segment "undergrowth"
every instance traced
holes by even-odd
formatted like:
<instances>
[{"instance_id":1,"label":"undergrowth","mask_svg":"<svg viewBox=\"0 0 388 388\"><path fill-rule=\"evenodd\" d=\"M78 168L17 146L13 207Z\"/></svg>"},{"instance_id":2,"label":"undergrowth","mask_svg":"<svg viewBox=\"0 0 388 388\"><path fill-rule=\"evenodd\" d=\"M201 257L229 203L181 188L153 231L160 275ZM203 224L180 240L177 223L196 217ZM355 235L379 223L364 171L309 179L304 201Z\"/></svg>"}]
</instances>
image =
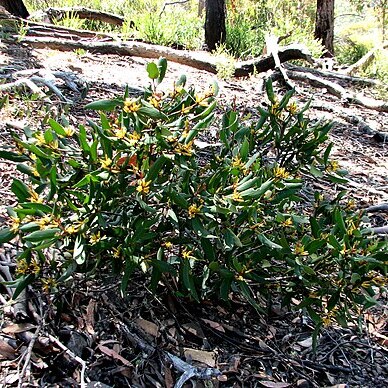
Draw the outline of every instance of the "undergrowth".
<instances>
[{"instance_id":1,"label":"undergrowth","mask_svg":"<svg viewBox=\"0 0 388 388\"><path fill-rule=\"evenodd\" d=\"M330 123L310 122L306 115L308 104L302 108L292 101L293 90L279 97L274 94L270 80L266 86L268 102L266 106L257 107L257 119L242 120L237 110L226 111L221 118L216 114L218 89L216 83L205 91L196 91L194 87L187 87L183 76L175 82L171 90L159 89L168 64L162 58L156 63L148 63L147 70L152 83L139 98L130 98L127 93L123 97L93 102L85 108L100 111L100 120L72 127L63 116L59 120L50 119L38 132L25 127L23 136L13 133L14 145L1 150L0 157L13 161L25 179L14 179L11 187L18 205L8 208L9 219L8 226L0 230L0 244L18 237L22 248L17 258L16 281L7 285L15 288L14 298L29 284L50 294L72 288L73 280L79 276L98 279L111 272L121 279L121 291L123 296L134 273L140 272L156 293L166 288L177 296L195 302L211 299L227 300L241 294L259 311L265 310L273 297L279 297L284 305L305 310L318 328L335 320L344 325L363 310L377 303L375 296L386 285L387 243L373 237L363 225L364 217L342 191L332 198L312 189L307 182L318 178L333 183L345 183L343 173L329 157L331 146L326 144ZM207 143L202 137L210 126L219 127L217 145Z\"/></svg>"}]
</instances>

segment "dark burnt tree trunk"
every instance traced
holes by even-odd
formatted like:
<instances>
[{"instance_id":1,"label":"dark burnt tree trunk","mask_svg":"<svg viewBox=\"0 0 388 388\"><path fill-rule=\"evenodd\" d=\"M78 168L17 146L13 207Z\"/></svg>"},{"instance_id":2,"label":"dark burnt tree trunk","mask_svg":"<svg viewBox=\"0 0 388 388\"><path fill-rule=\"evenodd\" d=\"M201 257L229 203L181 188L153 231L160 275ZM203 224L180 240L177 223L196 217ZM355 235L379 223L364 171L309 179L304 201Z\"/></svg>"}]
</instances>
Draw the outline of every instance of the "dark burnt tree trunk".
<instances>
[{"instance_id":1,"label":"dark burnt tree trunk","mask_svg":"<svg viewBox=\"0 0 388 388\"><path fill-rule=\"evenodd\" d=\"M330 57L334 57L334 47L333 43L334 37L334 0L317 0L316 20L315 29L315 38L322 42L327 51L324 56Z\"/></svg>"},{"instance_id":2,"label":"dark burnt tree trunk","mask_svg":"<svg viewBox=\"0 0 388 388\"><path fill-rule=\"evenodd\" d=\"M23 0L0 0L0 6L4 7L8 12L15 16L17 16L22 18L26 18L30 15L26 8L23 2Z\"/></svg>"},{"instance_id":3,"label":"dark burnt tree trunk","mask_svg":"<svg viewBox=\"0 0 388 388\"><path fill-rule=\"evenodd\" d=\"M205 32L205 42L208 48L208 50L212 51L221 43L225 42L226 34L226 11L225 0L206 0L206 9Z\"/></svg>"}]
</instances>

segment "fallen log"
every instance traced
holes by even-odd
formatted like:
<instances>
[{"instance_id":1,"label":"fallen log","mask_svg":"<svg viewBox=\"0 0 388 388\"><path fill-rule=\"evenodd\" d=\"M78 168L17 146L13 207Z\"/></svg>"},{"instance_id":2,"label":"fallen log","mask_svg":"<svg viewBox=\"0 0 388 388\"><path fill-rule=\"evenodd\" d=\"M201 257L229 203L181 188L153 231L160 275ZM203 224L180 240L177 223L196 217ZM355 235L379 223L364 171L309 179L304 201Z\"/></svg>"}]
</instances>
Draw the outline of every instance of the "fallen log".
<instances>
[{"instance_id":1,"label":"fallen log","mask_svg":"<svg viewBox=\"0 0 388 388\"><path fill-rule=\"evenodd\" d=\"M68 17L76 17L80 19L85 19L95 21L95 20L118 26L122 26L125 22L125 18L119 15L114 14L92 9L87 8L83 7L77 7L55 8L52 7L42 12L53 22L62 20Z\"/></svg>"},{"instance_id":2,"label":"fallen log","mask_svg":"<svg viewBox=\"0 0 388 388\"><path fill-rule=\"evenodd\" d=\"M324 80L311 74L305 73L301 73L294 71L287 71L289 78L303 82L307 82L312 85L319 88L324 88L331 94L352 104L358 105L381 112L388 112L388 103L383 101L371 99L363 96L359 96L349 92L341 86L335 83L330 81Z\"/></svg>"},{"instance_id":3,"label":"fallen log","mask_svg":"<svg viewBox=\"0 0 388 388\"><path fill-rule=\"evenodd\" d=\"M369 66L375 57L376 54L379 50L388 48L388 42L384 42L381 46L382 47L376 47L369 51L361 58L355 63L347 68L344 72L345 74L350 75L351 75L356 72L364 69Z\"/></svg>"},{"instance_id":4,"label":"fallen log","mask_svg":"<svg viewBox=\"0 0 388 388\"><path fill-rule=\"evenodd\" d=\"M49 37L44 37L40 38L36 37L25 36L22 41L36 48L45 48L54 49L62 51L73 51L77 49L83 49L94 53L109 54L116 54L126 56L134 56L146 58L156 58L163 57L170 61L175 62L195 68L217 74L216 65L216 58L207 52L197 52L178 50L167 47L134 41L124 42L79 41L75 41L64 39L57 39ZM248 76L254 72L265 72L275 67L275 61L272 55L258 58L248 61L237 61L235 64L234 77ZM311 61L311 56L303 46L297 45L290 45L278 49L278 56L281 63L289 60L300 59Z\"/></svg>"},{"instance_id":5,"label":"fallen log","mask_svg":"<svg viewBox=\"0 0 388 388\"><path fill-rule=\"evenodd\" d=\"M284 66L287 70L296 71L304 73L310 73L316 76L323 78L329 78L356 84L372 86L384 86L384 84L377 80L373 79L347 75L337 72L331 71L319 70L314 68L310 68L287 63Z\"/></svg>"}]
</instances>

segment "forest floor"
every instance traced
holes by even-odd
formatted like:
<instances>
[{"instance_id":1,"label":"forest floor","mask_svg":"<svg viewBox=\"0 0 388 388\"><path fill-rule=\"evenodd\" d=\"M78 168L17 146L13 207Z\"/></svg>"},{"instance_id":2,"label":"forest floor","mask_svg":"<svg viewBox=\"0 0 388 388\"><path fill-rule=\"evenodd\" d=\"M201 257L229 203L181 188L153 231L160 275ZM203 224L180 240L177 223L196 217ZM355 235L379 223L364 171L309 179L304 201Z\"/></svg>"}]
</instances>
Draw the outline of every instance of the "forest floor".
<instances>
[{"instance_id":1,"label":"forest floor","mask_svg":"<svg viewBox=\"0 0 388 388\"><path fill-rule=\"evenodd\" d=\"M78 386L86 374L87 387L131 386L138 387L179 387L181 372L209 374L210 380L198 379L191 384L197 387L329 387L384 387L388 380L388 310L386 294L381 296L381 305L362 316L358 324L343 328L333 325L322 329L316 354L312 349L312 324L301 311L289 311L274 302L267 315L260 315L242 300L235 298L227 306L207 300L200 305L187 304L164 293L157 297L151 293L141 277L133 279L125 299L119 297L117 280L107 275L102 284L80 279L72 291L62 296L62 308L39 303L31 289L28 314L18 321L13 318L9 306L2 306L2 333L0 337L0 387L23 386L18 377L26 361L22 354L31 354L31 368L25 371L24 386L61 387ZM349 171L348 189L359 209L388 201L388 143L343 118L356 117L380 134L388 131L388 114L346 103L320 89L298 83L295 99L300 106L313 97L309 118L335 121L329 138L334 144L332 158L339 162L340 167ZM125 85L137 89L148 85L145 59L93 54L88 52L62 52L45 49L32 49L27 46L1 44L0 51L1 76L17 71L31 69L72 72L89 87L86 97L77 101L68 112L71 124L85 123L89 113L82 108L88 102L123 94ZM9 128L39 127L44 106L60 110L60 104L11 98L9 105L0 110L0 146L10 142ZM265 93L258 90L259 76L220 81L220 108L234 104L243 112L248 113L265 101ZM173 88L173 82L182 74L186 74L189 83L203 90L214 80L215 75L174 63L169 63L164 88ZM0 222L6 222L5 207L14 204L10 189L11 180L17 173L14 164L0 160ZM0 250L2 264L13 259L14 249L5 245ZM384 215L373 215L373 226L380 226L388 222ZM374 90L364 88L357 91L373 97ZM325 191L334 190L317 181L316 186ZM74 92L60 88L68 98L74 98ZM275 92L284 93L284 89L277 87ZM41 321L42 310L48 311ZM354 86L342 83L347 89ZM4 289L3 303L7 299Z\"/></svg>"}]
</instances>

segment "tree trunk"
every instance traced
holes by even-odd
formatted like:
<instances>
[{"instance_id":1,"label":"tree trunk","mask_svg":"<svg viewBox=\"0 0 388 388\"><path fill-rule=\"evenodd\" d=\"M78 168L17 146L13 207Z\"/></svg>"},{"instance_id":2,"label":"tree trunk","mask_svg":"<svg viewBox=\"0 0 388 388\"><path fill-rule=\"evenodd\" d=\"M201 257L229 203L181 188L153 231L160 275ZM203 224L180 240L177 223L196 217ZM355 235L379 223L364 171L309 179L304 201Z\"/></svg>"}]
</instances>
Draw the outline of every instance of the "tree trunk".
<instances>
[{"instance_id":1,"label":"tree trunk","mask_svg":"<svg viewBox=\"0 0 388 388\"><path fill-rule=\"evenodd\" d=\"M217 45L225 42L226 34L226 23L225 25L226 13L225 0L206 0L206 10L205 33L205 42L208 48L208 50L212 51L216 49Z\"/></svg>"},{"instance_id":2,"label":"tree trunk","mask_svg":"<svg viewBox=\"0 0 388 388\"><path fill-rule=\"evenodd\" d=\"M327 51L323 56L334 57L334 47L333 43L334 37L334 0L317 0L316 20L315 31L315 38L322 42Z\"/></svg>"},{"instance_id":3,"label":"tree trunk","mask_svg":"<svg viewBox=\"0 0 388 388\"><path fill-rule=\"evenodd\" d=\"M0 0L0 6L4 7L8 12L15 16L23 18L27 18L29 15L29 13L26 8L23 2L23 0Z\"/></svg>"}]
</instances>

